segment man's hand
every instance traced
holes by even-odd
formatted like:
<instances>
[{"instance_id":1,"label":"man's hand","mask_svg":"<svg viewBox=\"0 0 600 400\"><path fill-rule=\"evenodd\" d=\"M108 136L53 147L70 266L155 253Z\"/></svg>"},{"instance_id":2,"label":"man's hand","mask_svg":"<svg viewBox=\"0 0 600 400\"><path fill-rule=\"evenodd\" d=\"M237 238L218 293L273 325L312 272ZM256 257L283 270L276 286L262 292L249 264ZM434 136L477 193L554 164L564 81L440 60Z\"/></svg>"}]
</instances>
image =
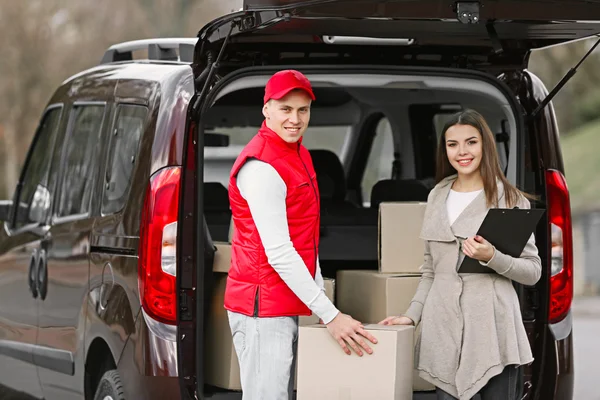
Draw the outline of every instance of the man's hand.
<instances>
[{"instance_id":1,"label":"man's hand","mask_svg":"<svg viewBox=\"0 0 600 400\"><path fill-rule=\"evenodd\" d=\"M462 249L464 254L471 258L484 262L489 262L492 258L494 254L495 250L493 246L486 239L478 235L467 239L463 242Z\"/></svg>"},{"instance_id":2,"label":"man's hand","mask_svg":"<svg viewBox=\"0 0 600 400\"><path fill-rule=\"evenodd\" d=\"M326 325L329 332L339 344L346 354L350 355L351 351L349 350L348 345L360 356L364 355L361 348L365 350L368 354L372 354L373 350L369 346L364 339L365 338L375 344L377 343L377 339L366 331L360 322L347 315L340 312L333 320Z\"/></svg>"},{"instance_id":3,"label":"man's hand","mask_svg":"<svg viewBox=\"0 0 600 400\"><path fill-rule=\"evenodd\" d=\"M405 316L391 316L379 322L380 325L414 325L414 321L410 318Z\"/></svg>"}]
</instances>

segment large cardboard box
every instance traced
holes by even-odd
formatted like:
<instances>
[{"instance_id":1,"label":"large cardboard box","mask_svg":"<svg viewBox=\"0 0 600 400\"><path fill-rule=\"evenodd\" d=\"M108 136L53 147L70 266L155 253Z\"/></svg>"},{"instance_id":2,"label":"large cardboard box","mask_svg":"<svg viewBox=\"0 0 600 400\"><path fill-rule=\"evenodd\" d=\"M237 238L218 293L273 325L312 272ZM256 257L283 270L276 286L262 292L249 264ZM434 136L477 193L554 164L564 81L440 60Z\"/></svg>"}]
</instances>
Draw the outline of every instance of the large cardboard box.
<instances>
[{"instance_id":1,"label":"large cardboard box","mask_svg":"<svg viewBox=\"0 0 600 400\"><path fill-rule=\"evenodd\" d=\"M205 377L206 383L210 384L217 387L233 390L241 390L241 386L239 366L237 355L234 348L227 313L223 306L227 275L223 273L217 273L215 276L213 296L206 333L205 352L206 350ZM334 302L335 288L335 279L324 278L325 292L330 299ZM318 317L314 316L299 318L299 325L306 325L318 323Z\"/></svg>"},{"instance_id":2,"label":"large cardboard box","mask_svg":"<svg viewBox=\"0 0 600 400\"><path fill-rule=\"evenodd\" d=\"M420 280L421 274L383 274L376 271L362 270L339 270L336 277L337 299L337 306L342 312L350 314L354 318L364 323L377 323L388 316L401 314L406 311L415 293Z\"/></svg>"},{"instance_id":3,"label":"large cardboard box","mask_svg":"<svg viewBox=\"0 0 600 400\"><path fill-rule=\"evenodd\" d=\"M241 390L241 385L238 359L235 350L233 346L232 337L227 314L227 310L223 307L224 301L224 295L227 278L227 274L221 273L216 273L214 281L214 289L211 307L209 313L205 339L205 366L204 370L206 383L219 387L232 390Z\"/></svg>"},{"instance_id":4,"label":"large cardboard box","mask_svg":"<svg viewBox=\"0 0 600 400\"><path fill-rule=\"evenodd\" d=\"M324 278L324 283L326 297L327 296L333 303L335 298L335 280L328 278ZM319 317L314 314L310 316L299 316L299 326L311 325L319 323Z\"/></svg>"},{"instance_id":5,"label":"large cardboard box","mask_svg":"<svg viewBox=\"0 0 600 400\"><path fill-rule=\"evenodd\" d=\"M328 278L324 278L324 282L325 292L328 298L333 302L335 302L335 280ZM319 317L314 314L310 316L299 316L299 327L312 325L319 324ZM298 380L298 376L297 359L296 360L295 374L294 383L294 389L297 389Z\"/></svg>"},{"instance_id":6,"label":"large cardboard box","mask_svg":"<svg viewBox=\"0 0 600 400\"><path fill-rule=\"evenodd\" d=\"M403 314L407 309L415 293L420 280L420 274L383 274L376 271L352 270L339 270L336 277L337 307L341 311L364 323L377 323L389 316ZM420 378L416 369L413 373L413 391L424 391L435 390L434 386ZM415 344L420 333L420 325L415 332Z\"/></svg>"},{"instance_id":7,"label":"large cardboard box","mask_svg":"<svg viewBox=\"0 0 600 400\"><path fill-rule=\"evenodd\" d=\"M361 358L354 353L349 356L343 352L339 345L323 325L300 326L298 349L298 373L297 400L326 400L337 399L366 400L412 400L413 330L413 326L395 326L365 325L366 330L378 339L378 343L372 346L374 351L372 355L364 354Z\"/></svg>"},{"instance_id":8,"label":"large cardboard box","mask_svg":"<svg viewBox=\"0 0 600 400\"><path fill-rule=\"evenodd\" d=\"M228 273L230 268L231 262L231 244L223 242L214 242L215 247L217 249L214 256L213 267L214 272Z\"/></svg>"},{"instance_id":9,"label":"large cardboard box","mask_svg":"<svg viewBox=\"0 0 600 400\"><path fill-rule=\"evenodd\" d=\"M383 273L418 273L424 259L424 241L419 238L425 211L426 203L413 202L405 203L392 203L382 202L379 208L379 241L378 245L379 253L379 271Z\"/></svg>"}]
</instances>

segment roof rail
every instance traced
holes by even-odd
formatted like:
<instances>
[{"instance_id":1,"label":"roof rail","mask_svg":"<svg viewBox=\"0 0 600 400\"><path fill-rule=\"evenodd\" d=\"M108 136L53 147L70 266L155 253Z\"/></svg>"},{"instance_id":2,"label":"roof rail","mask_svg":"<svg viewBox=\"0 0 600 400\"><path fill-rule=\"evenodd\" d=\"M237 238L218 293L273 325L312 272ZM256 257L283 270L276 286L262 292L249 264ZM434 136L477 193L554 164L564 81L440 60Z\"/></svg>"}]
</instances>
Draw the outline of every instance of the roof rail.
<instances>
[{"instance_id":1,"label":"roof rail","mask_svg":"<svg viewBox=\"0 0 600 400\"><path fill-rule=\"evenodd\" d=\"M107 49L102 58L100 64L104 64L122 61L129 61L133 60L132 51L148 49L148 60L192 62L195 46L198 40L197 36L196 38L160 38L137 40L125 42L113 45Z\"/></svg>"}]
</instances>

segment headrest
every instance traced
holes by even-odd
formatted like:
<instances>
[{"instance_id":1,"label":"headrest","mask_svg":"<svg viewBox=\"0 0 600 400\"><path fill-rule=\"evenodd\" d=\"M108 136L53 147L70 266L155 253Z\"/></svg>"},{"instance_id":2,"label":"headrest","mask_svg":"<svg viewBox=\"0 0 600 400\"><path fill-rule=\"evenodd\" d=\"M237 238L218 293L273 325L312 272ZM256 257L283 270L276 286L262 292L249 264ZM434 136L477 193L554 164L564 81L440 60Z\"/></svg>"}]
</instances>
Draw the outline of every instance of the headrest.
<instances>
[{"instance_id":1,"label":"headrest","mask_svg":"<svg viewBox=\"0 0 600 400\"><path fill-rule=\"evenodd\" d=\"M344 202L346 193L345 176L342 164L338 156L333 152L329 150L310 150L310 152L317 178L321 198L338 202Z\"/></svg>"},{"instance_id":2,"label":"headrest","mask_svg":"<svg viewBox=\"0 0 600 400\"><path fill-rule=\"evenodd\" d=\"M411 202L412 201L426 201L430 190L423 182L414 179L400 180L392 180L390 179L377 182L373 187L371 193L371 207L374 208L378 207L381 202L386 201Z\"/></svg>"},{"instance_id":3,"label":"headrest","mask_svg":"<svg viewBox=\"0 0 600 400\"><path fill-rule=\"evenodd\" d=\"M220 211L229 210L230 206L228 192L226 188L222 184L218 182L208 182L204 184L204 205L205 211Z\"/></svg>"}]
</instances>

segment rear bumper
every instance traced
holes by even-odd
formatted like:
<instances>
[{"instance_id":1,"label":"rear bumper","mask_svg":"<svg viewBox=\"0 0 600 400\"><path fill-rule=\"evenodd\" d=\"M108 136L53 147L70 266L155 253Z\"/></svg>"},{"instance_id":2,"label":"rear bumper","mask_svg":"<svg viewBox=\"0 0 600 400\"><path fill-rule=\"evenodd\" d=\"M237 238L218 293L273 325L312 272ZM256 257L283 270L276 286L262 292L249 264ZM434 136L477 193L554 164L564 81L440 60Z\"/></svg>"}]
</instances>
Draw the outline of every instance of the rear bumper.
<instances>
[{"instance_id":1,"label":"rear bumper","mask_svg":"<svg viewBox=\"0 0 600 400\"><path fill-rule=\"evenodd\" d=\"M162 400L167 399L179 400L181 395L177 370L177 359L176 328L158 323L147 317L142 309L143 318L137 319L135 332L130 336L118 362L118 370L124 387L126 399Z\"/></svg>"},{"instance_id":2,"label":"rear bumper","mask_svg":"<svg viewBox=\"0 0 600 400\"><path fill-rule=\"evenodd\" d=\"M541 399L566 400L572 400L574 395L574 364L573 331L572 315L571 311L564 320L556 324L548 326L548 339L545 351L546 352L543 375L541 381Z\"/></svg>"}]
</instances>

